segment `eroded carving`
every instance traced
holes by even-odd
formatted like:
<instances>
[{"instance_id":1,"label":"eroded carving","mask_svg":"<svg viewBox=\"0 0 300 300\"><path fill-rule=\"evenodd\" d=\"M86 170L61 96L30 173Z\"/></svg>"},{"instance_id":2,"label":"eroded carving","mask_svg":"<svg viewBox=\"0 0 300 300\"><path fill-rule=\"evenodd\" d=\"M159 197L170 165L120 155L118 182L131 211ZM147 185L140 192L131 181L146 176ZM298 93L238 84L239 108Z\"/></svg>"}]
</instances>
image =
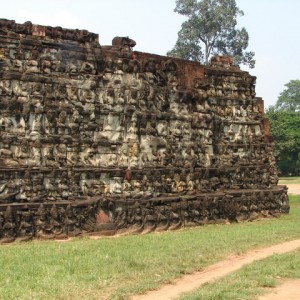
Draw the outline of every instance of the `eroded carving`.
<instances>
[{"instance_id":1,"label":"eroded carving","mask_svg":"<svg viewBox=\"0 0 300 300\"><path fill-rule=\"evenodd\" d=\"M229 57L214 57L210 66L203 66L198 63L133 51L136 42L128 38L116 37L111 46L99 46L97 35L84 30L74 30L33 25L29 22L18 24L13 21L0 19L0 240L4 242L37 238L62 238L95 231L113 232L120 230L146 231L172 229L211 222L239 221L288 212L288 200L285 187L277 186L278 180L274 158L265 127L261 104L255 96L255 78L234 65Z\"/></svg>"}]
</instances>

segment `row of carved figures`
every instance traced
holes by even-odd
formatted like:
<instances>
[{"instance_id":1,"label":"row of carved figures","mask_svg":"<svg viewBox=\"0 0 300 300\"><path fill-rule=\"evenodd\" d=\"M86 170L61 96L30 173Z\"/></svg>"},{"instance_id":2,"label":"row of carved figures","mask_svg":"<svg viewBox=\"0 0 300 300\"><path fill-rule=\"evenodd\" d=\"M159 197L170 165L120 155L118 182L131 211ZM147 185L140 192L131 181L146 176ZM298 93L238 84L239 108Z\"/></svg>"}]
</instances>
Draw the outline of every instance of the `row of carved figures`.
<instances>
[{"instance_id":1,"label":"row of carved figures","mask_svg":"<svg viewBox=\"0 0 300 300\"><path fill-rule=\"evenodd\" d=\"M134 79L130 74L126 74L128 83L122 85L103 83L98 88L95 80L91 78L84 81L80 80L62 79L57 82L47 83L33 82L16 79L4 80L0 80L0 95L10 100L6 105L11 106L13 103L21 105L27 102L40 111L46 106L50 107L65 106L65 108L73 107L77 102L77 106L82 106L87 102L90 106L93 104L102 105L106 104L117 105L133 105L137 108L146 109L148 103L159 105L172 110L176 110L176 102L181 112L200 111L212 111L216 114L222 116L232 116L236 120L244 120L258 117L259 110L255 98L247 101L238 97L227 100L221 97L217 98L210 97L206 99L196 91L188 97L182 92L176 88L156 87L150 86L143 78Z\"/></svg>"},{"instance_id":2,"label":"row of carved figures","mask_svg":"<svg viewBox=\"0 0 300 300\"><path fill-rule=\"evenodd\" d=\"M288 213L289 209L288 199L285 191L275 195L271 191L266 193L262 192L252 192L250 196L243 194L239 196L230 195L220 196L212 195L201 198L197 198L197 200L185 200L183 199L179 202L174 202L170 204L163 203L159 205L143 205L137 201L133 207L117 208L114 214L114 221L117 229L126 228L136 226L143 228L148 225L156 227L163 226L167 227L174 225L184 226L186 224L192 224L196 225L203 224L210 222L214 223L220 220L226 220L231 222L248 220L252 218L254 219L260 216L278 215L282 213Z\"/></svg>"},{"instance_id":3,"label":"row of carved figures","mask_svg":"<svg viewBox=\"0 0 300 300\"><path fill-rule=\"evenodd\" d=\"M97 201L84 206L74 206L70 204L66 206L55 204L49 206L41 204L35 208L25 205L17 207L7 206L5 210L0 211L0 242L11 242L17 239L22 241L34 238L62 238L90 232L103 230L108 227L114 230L119 230L135 228L143 229L152 228L174 229L182 226L186 226L229 221L243 221L255 218L284 213L288 213L289 207L287 195L284 191L276 192L252 191L251 194L231 195L227 194L221 195L211 195L203 197L195 197L191 199L169 200L165 198L158 200L142 202L130 200L122 203L115 202L112 198L101 201Z\"/></svg>"},{"instance_id":4,"label":"row of carved figures","mask_svg":"<svg viewBox=\"0 0 300 300\"><path fill-rule=\"evenodd\" d=\"M9 242L13 241L17 238L20 240L28 240L34 237L41 238L61 238L81 233L93 231L95 226L95 219L98 203L95 203L81 207L72 206L71 204L65 206L53 204L52 206L45 206L41 203L38 208L32 208L25 205L16 208L8 205L4 211L0 211L0 242Z\"/></svg>"},{"instance_id":5,"label":"row of carved figures","mask_svg":"<svg viewBox=\"0 0 300 300\"><path fill-rule=\"evenodd\" d=\"M90 78L85 81L86 89L81 86L83 80L73 81L63 80L63 84L42 84L38 82L31 82L15 80L0 80L0 94L2 98L1 104L2 108L8 112L15 110L16 112L25 114L31 105L33 112L40 113L49 111L49 109L61 108L72 113L79 110L85 113L92 112L97 113L98 106L116 112L122 112L121 107L127 106L132 109L144 111L151 110L163 111L183 115L190 115L191 112L198 113L201 119L201 113L213 113L221 118L230 118L235 121L245 121L259 119L259 114L257 105L250 102L243 105L235 104L228 100L225 105L210 104L214 99L203 99L203 96L192 95L187 98L183 95L176 88L156 87L151 86L142 79L136 79L128 78L127 83L123 85L112 85L106 84L99 88L95 88L96 82ZM237 96L237 100L241 99Z\"/></svg>"},{"instance_id":6,"label":"row of carved figures","mask_svg":"<svg viewBox=\"0 0 300 300\"><path fill-rule=\"evenodd\" d=\"M77 197L108 195L117 195L121 196L142 198L160 194L171 194L194 193L199 190L203 191L231 189L245 189L266 188L277 184L278 180L275 166L271 166L268 164L250 168L248 167L239 167L232 170L223 170L218 174L212 175L204 174L210 170L208 169L201 172L194 170L181 168L181 172L174 170L158 170L150 169L141 176L129 169L125 170L111 170L111 174L104 171L95 173L95 170L77 172L75 171L56 172L41 174L30 174L26 171L23 175L14 170L6 171L6 175L2 174L0 182L0 203L34 203L42 201L48 202L52 202L59 199L65 201L73 199Z\"/></svg>"}]
</instances>

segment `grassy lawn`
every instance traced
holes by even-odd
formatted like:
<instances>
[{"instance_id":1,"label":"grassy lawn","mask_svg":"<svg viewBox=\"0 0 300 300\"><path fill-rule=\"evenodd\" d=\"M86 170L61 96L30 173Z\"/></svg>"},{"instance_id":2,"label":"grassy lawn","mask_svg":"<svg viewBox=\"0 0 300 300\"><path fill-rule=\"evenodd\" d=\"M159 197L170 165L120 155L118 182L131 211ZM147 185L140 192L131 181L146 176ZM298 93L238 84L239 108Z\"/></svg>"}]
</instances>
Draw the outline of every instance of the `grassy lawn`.
<instances>
[{"instance_id":1,"label":"grassy lawn","mask_svg":"<svg viewBox=\"0 0 300 300\"><path fill-rule=\"evenodd\" d=\"M266 290L266 288L270 288L274 287L284 279L291 279L300 278L300 250L299 250L289 254L275 255L263 260L255 262L243 268L239 271L225 277L212 284L207 284L195 291L179 298L181 300L218 300L216 299L225 300L251 300L258 296L271 291L270 289Z\"/></svg>"},{"instance_id":2,"label":"grassy lawn","mask_svg":"<svg viewBox=\"0 0 300 300\"><path fill-rule=\"evenodd\" d=\"M279 184L300 184L300 177L280 177L279 180Z\"/></svg>"},{"instance_id":3,"label":"grassy lawn","mask_svg":"<svg viewBox=\"0 0 300 300\"><path fill-rule=\"evenodd\" d=\"M135 236L125 236L113 238L103 238L99 240L91 240L87 238L78 238L66 243L58 243L53 241L35 242L20 244L13 244L0 247L0 299L107 299L126 299L127 295L141 293L153 289L184 274L199 270L234 253L242 253L252 248L270 245L300 237L300 196L290 196L291 210L289 215L276 219L268 219L250 223L223 225L210 225L177 231Z\"/></svg>"}]
</instances>

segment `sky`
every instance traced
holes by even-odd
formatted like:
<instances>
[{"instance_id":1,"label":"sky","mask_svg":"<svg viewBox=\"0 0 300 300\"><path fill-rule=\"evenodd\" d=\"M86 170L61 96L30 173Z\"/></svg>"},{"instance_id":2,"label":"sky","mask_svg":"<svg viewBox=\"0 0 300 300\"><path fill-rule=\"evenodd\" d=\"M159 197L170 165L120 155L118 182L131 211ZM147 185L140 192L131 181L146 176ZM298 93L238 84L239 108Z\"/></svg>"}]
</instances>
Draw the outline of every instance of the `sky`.
<instances>
[{"instance_id":1,"label":"sky","mask_svg":"<svg viewBox=\"0 0 300 300\"><path fill-rule=\"evenodd\" d=\"M99 34L100 45L110 45L112 40L116 36L128 36L136 41L137 45L133 50L162 55L173 48L177 39L177 34L186 18L174 12L175 0L53 0L49 1L35 0L0 0L0 18L11 19L19 23L30 21L35 24L55 26L76 29L84 29ZM244 11L244 16L239 18L237 28L245 27L249 34L249 45L248 50L255 51L256 66L252 70L242 65L242 69L257 77L256 90L256 95L263 98L265 102L265 107L275 104L281 92L285 89L285 85L291 80L300 79L299 71L300 67L300 0L236 0L237 6Z\"/></svg>"}]
</instances>

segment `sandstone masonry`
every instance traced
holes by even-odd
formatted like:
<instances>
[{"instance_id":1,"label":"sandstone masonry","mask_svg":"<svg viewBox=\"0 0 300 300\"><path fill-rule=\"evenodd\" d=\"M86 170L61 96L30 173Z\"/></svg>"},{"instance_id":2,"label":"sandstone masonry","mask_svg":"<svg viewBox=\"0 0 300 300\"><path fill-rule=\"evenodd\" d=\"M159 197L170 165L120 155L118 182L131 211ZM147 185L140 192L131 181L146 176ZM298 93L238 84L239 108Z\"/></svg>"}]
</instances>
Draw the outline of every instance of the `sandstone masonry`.
<instances>
[{"instance_id":1,"label":"sandstone masonry","mask_svg":"<svg viewBox=\"0 0 300 300\"><path fill-rule=\"evenodd\" d=\"M36 25L29 22L18 24L13 21L0 19L0 240L4 242L34 238L58 238L91 232L113 233L124 230L137 232L172 229L214 222L240 221L287 213L289 209L286 186L277 186L278 179L266 121L263 116L263 100L255 97L255 78L232 64L230 57L214 57L208 67L198 63L134 51L135 42L129 38L115 37L111 46L100 46L97 35L88 31Z\"/></svg>"}]
</instances>

